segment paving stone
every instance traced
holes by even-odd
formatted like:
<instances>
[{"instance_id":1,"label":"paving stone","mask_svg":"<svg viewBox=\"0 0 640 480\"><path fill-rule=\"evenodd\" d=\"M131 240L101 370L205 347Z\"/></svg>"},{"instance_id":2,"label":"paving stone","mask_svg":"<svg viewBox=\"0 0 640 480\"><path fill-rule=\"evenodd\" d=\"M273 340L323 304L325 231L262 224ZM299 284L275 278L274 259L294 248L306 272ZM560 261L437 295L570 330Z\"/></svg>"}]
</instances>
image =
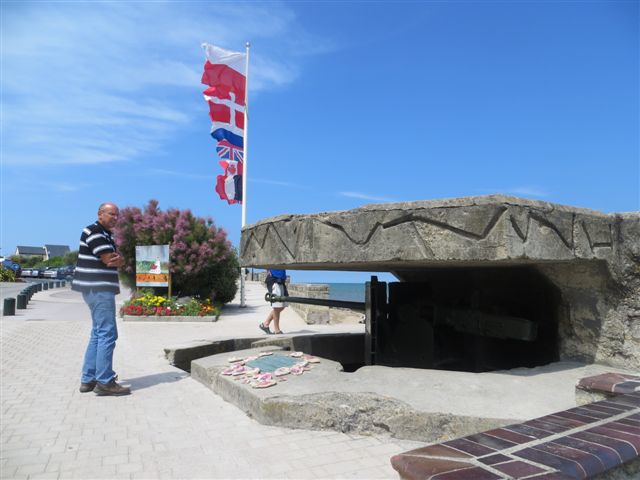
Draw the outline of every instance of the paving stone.
<instances>
[{"instance_id":1,"label":"paving stone","mask_svg":"<svg viewBox=\"0 0 640 480\"><path fill-rule=\"evenodd\" d=\"M347 460L345 461L337 462L330 464L325 465L324 468L329 476L342 476L351 472L361 471L361 467L360 463L355 460Z\"/></svg>"},{"instance_id":2,"label":"paving stone","mask_svg":"<svg viewBox=\"0 0 640 480\"><path fill-rule=\"evenodd\" d=\"M46 463L40 463L42 464L26 465L20 466L17 470L16 475L26 475L31 476L29 475L40 473L44 473L47 465Z\"/></svg>"},{"instance_id":3,"label":"paving stone","mask_svg":"<svg viewBox=\"0 0 640 480\"><path fill-rule=\"evenodd\" d=\"M107 465L120 465L125 464L129 462L129 456L126 454L122 455L104 456L102 456L102 465L106 466Z\"/></svg>"},{"instance_id":4,"label":"paving stone","mask_svg":"<svg viewBox=\"0 0 640 480\"><path fill-rule=\"evenodd\" d=\"M30 474L28 478L30 479L28 480L52 480L60 478L59 473L55 472L43 472L45 473Z\"/></svg>"},{"instance_id":5,"label":"paving stone","mask_svg":"<svg viewBox=\"0 0 640 480\"><path fill-rule=\"evenodd\" d=\"M388 455L421 446L418 442L401 441L385 436L366 437L332 431L306 431L261 425L167 362L163 356L163 348L177 341L224 336L244 328L256 335L253 318L246 327L221 320L215 323L170 325L119 323L120 336L113 362L122 382L132 385L133 394L125 398L97 397L94 393L81 394L77 391L82 358L89 332L89 314L80 296L66 290L70 303L40 303L36 308L46 310L46 322L21 322L5 330L5 320L0 320L0 347L3 351L2 378L2 478L80 478L84 479L139 478L149 479L174 478L324 478L398 478L388 463ZM268 307L256 309L256 318L267 316ZM295 317L287 317L282 322L296 322ZM272 457L286 451L286 458Z\"/></svg>"}]
</instances>

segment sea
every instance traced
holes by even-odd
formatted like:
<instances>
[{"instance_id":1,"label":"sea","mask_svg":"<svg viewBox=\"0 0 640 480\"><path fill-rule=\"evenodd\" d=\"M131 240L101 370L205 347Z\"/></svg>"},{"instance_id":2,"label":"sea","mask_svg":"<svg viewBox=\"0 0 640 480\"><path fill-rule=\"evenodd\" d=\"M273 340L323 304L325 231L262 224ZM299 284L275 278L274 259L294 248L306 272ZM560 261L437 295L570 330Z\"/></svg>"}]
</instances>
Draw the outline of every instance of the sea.
<instances>
[{"instance_id":1,"label":"sea","mask_svg":"<svg viewBox=\"0 0 640 480\"><path fill-rule=\"evenodd\" d=\"M329 299L334 300L361 302L365 302L365 285L363 281L362 283L328 283L329 287Z\"/></svg>"}]
</instances>

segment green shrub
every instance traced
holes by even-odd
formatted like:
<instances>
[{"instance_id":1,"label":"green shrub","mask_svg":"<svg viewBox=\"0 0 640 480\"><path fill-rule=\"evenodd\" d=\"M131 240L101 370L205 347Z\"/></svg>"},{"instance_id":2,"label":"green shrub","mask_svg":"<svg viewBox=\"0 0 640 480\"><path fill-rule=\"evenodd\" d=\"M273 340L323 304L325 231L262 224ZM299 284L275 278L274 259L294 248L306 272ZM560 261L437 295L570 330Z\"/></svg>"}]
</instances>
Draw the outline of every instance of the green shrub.
<instances>
[{"instance_id":1,"label":"green shrub","mask_svg":"<svg viewBox=\"0 0 640 480\"><path fill-rule=\"evenodd\" d=\"M0 267L0 281L3 282L15 282L16 280L15 274L14 271L3 267Z\"/></svg>"}]
</instances>

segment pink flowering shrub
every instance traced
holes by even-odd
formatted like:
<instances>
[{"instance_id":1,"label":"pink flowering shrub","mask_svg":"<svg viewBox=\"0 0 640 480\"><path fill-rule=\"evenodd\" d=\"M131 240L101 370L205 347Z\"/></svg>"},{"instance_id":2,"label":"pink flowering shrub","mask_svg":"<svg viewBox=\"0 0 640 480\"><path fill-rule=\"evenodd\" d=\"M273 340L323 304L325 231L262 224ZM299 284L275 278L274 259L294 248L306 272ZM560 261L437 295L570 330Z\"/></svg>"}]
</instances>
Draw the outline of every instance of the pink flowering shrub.
<instances>
[{"instance_id":1,"label":"pink flowering shrub","mask_svg":"<svg viewBox=\"0 0 640 480\"><path fill-rule=\"evenodd\" d=\"M173 293L179 296L198 296L202 298L208 298L217 303L229 303L234 297L237 289L236 282L240 273L239 264L235 250L227 239L225 230L216 227L210 217L206 219L194 216L190 210L169 209L163 212L159 209L157 200L150 200L144 211L134 207L122 208L115 232L115 239L119 249L126 261L122 270L122 282L135 289L135 245L170 245L170 266Z\"/></svg>"}]
</instances>

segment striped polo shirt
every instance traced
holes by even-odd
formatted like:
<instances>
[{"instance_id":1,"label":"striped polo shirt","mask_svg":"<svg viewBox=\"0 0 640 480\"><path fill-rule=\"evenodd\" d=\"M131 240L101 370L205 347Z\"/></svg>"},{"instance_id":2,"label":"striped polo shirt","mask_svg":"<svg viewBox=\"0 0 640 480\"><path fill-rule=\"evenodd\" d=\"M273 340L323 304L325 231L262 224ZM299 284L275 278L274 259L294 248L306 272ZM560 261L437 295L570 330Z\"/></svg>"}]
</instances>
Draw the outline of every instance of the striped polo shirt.
<instances>
[{"instance_id":1,"label":"striped polo shirt","mask_svg":"<svg viewBox=\"0 0 640 480\"><path fill-rule=\"evenodd\" d=\"M110 231L103 227L98 221L83 229L80 239L78 259L72 286L73 290L84 292L91 291L108 291L116 294L120 292L117 267L107 267L100 259L100 255L105 253L116 252L116 246Z\"/></svg>"}]
</instances>

